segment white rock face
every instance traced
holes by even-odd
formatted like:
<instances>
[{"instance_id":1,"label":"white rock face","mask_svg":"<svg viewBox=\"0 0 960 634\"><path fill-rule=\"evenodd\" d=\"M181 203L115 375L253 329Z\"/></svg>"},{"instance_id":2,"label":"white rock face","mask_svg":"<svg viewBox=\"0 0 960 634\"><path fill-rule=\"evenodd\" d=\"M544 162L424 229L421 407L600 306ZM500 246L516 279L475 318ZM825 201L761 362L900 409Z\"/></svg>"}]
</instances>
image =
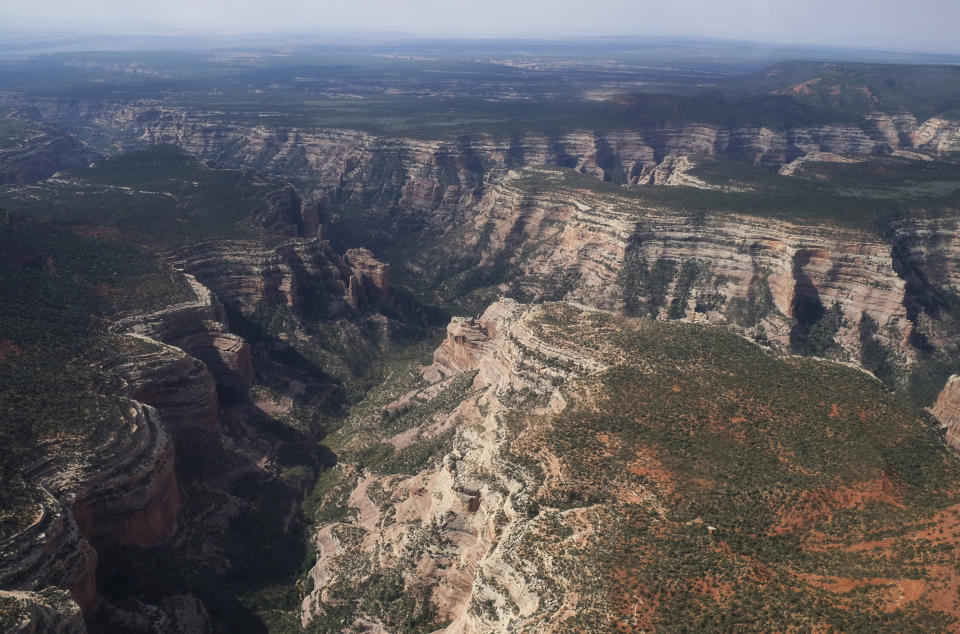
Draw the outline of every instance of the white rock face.
<instances>
[{"instance_id":1,"label":"white rock face","mask_svg":"<svg viewBox=\"0 0 960 634\"><path fill-rule=\"evenodd\" d=\"M932 408L931 412L944 428L946 441L955 450L960 452L960 375L952 375L947 381L937 400Z\"/></svg>"},{"instance_id":2,"label":"white rock face","mask_svg":"<svg viewBox=\"0 0 960 634\"><path fill-rule=\"evenodd\" d=\"M771 306L760 322L773 344L788 345L795 302L799 297L817 298L827 309L838 303L845 319L837 336L842 356L857 361L861 352L858 325L864 312L878 323L878 338L897 354L908 354L907 338L911 328L904 305L905 281L896 270L891 243L874 233L823 225L800 224L736 213L694 219L678 210L648 207L626 197L561 186L533 195L510 179L490 189L475 209L463 238L453 239L446 248L450 257L479 250L480 266L508 263L513 276L513 287L534 300L560 299L604 310L624 311L623 271L627 259L642 260L650 268L659 260L673 262L674 271L665 288L663 318L676 300L670 317L702 320L749 330L737 317L736 306L749 304L760 282L769 289ZM932 250L952 263L960 249L949 245L956 219L943 218L937 221L908 221L901 231L915 236L918 222L924 234L937 231L936 241L916 240L917 249ZM696 264L699 273L689 289L679 284L683 263ZM960 272L960 266L951 265L949 271Z\"/></svg>"},{"instance_id":3,"label":"white rock face","mask_svg":"<svg viewBox=\"0 0 960 634\"><path fill-rule=\"evenodd\" d=\"M450 324L446 341L436 351L433 364L422 370L429 383L418 393L402 397L408 401L437 398L436 385L447 385L453 377L476 374L467 397L436 423L455 432L451 450L431 467L410 477L347 473L354 480L346 502L354 512L352 521L321 526L316 535L318 559L310 575L315 586L303 603L303 622L308 624L330 599L329 589L340 583L356 583L356 573L350 562L360 552L371 554L371 570L396 570L416 583L428 586L439 617L450 622L447 632L521 631L528 627L549 628L551 606L562 604L565 595L550 591L542 578L513 548L516 543L541 530L540 519L526 504L539 485L519 469L507 446L511 440L503 421L512 412L511 400L518 394L534 395L549 405L542 412L564 408L556 386L570 378L598 373L608 367L601 350L589 352L543 338L537 325L537 310L506 298L491 305L478 320L456 319ZM423 546L423 530L436 530L441 545ZM495 605L492 611L477 611L478 604ZM370 497L373 486L379 489L376 502ZM411 561L410 549L422 554Z\"/></svg>"}]
</instances>

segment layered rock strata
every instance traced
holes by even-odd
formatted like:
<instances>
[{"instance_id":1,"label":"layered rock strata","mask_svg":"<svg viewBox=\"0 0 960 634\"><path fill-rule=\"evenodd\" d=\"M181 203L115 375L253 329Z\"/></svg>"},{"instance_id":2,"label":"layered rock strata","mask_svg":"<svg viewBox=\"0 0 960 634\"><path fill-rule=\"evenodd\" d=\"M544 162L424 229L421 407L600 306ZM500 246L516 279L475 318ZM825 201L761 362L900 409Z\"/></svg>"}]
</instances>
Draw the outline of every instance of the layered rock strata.
<instances>
[{"instance_id":1,"label":"layered rock strata","mask_svg":"<svg viewBox=\"0 0 960 634\"><path fill-rule=\"evenodd\" d=\"M314 589L303 599L303 621L306 626L329 607L338 584L352 582L351 562L358 552L371 553L370 571L409 570L412 587L431 587L430 600L436 607L439 620L449 622L446 632L485 631L494 626L470 608L472 603L500 598L516 610L498 613L496 629L521 625L547 600L544 586L516 564L510 544L521 536L510 532L526 530L513 522L528 515L516 506L532 493L522 471L508 465L510 459L501 454L504 438L502 417L510 410L509 400L520 391L537 394L555 410L564 406L556 387L571 378L586 376L609 367L602 349L589 354L546 336L536 323L537 308L526 308L511 299L492 304L478 320L456 319L449 326L447 339L436 351L433 364L421 369L428 382L424 388L403 398L407 401L429 402L464 373L476 373L467 398L428 429L417 430L425 436L444 428L457 430L454 449L438 463L413 476L354 475L356 484L346 502L359 512L351 523L322 525L317 533L318 559L310 574ZM345 624L349 630L377 626L367 622ZM372 496L374 488L389 493Z\"/></svg>"},{"instance_id":2,"label":"layered rock strata","mask_svg":"<svg viewBox=\"0 0 960 634\"><path fill-rule=\"evenodd\" d=\"M16 621L5 631L9 634L85 634L87 630L79 608L65 591L55 588L49 588L40 592L8 591L0 591L0 603L5 613L16 615Z\"/></svg>"},{"instance_id":3,"label":"layered rock strata","mask_svg":"<svg viewBox=\"0 0 960 634\"><path fill-rule=\"evenodd\" d=\"M33 183L48 177L59 171L84 167L97 159L98 155L72 136L56 131L41 131L14 147L0 148L0 186Z\"/></svg>"},{"instance_id":4,"label":"layered rock strata","mask_svg":"<svg viewBox=\"0 0 960 634\"><path fill-rule=\"evenodd\" d=\"M115 545L154 546L166 540L175 528L180 501L174 466L174 448L156 410L131 400L132 425L125 442L132 444L124 461L105 469L99 461L94 461L85 475L83 490L74 494L73 514L82 532L95 547Z\"/></svg>"},{"instance_id":5,"label":"layered rock strata","mask_svg":"<svg viewBox=\"0 0 960 634\"><path fill-rule=\"evenodd\" d=\"M808 465L818 468L819 455L800 458L779 439L808 448L813 430L822 428L828 446L839 428L859 439L865 420L882 438L929 438L924 418L916 408L897 424L888 422L896 399L869 377L836 363L794 357L777 359L737 337L693 325L630 319L565 303L526 305L505 298L492 304L479 318L456 318L416 385L388 383L337 432L345 458L320 511L315 536L317 560L303 589L303 625L353 632L398 630L398 614L376 599L389 592L410 617L446 632L532 632L654 629L676 623L676 612L663 608L671 599L693 602L709 595L711 609L741 591L713 575L734 574L754 592L777 592L781 580L814 598L810 619L822 618L822 609L888 611L905 604L902 591L889 592L891 567L877 568L851 578L879 591L865 609L853 604L845 582L850 560L894 562L901 551L878 552L870 536L810 531L810 525L844 526L848 515L875 516L875 505L890 509L888 543L913 549L916 538L930 538L929 517L905 524L895 513L911 503L882 458L853 473L822 472L828 486L812 479L759 515L760 544L749 554L729 535L746 530L730 502L750 489L741 483L770 472L741 465L744 453L766 451L778 491ZM803 553L836 553L842 562L818 574L776 553L754 554L789 532ZM957 578L947 573L915 589L916 606L953 592ZM719 472L694 466L721 447L734 447L733 459ZM774 398L764 378L739 376L741 358L776 373ZM936 517L948 531L957 508L947 497ZM795 389L798 376L810 390L827 375L835 382L813 395ZM950 565L953 545L943 537L944 556L930 570ZM722 572L704 572L701 561L722 557ZM944 449L932 445L929 463L952 459ZM659 593L647 585L660 574L666 579ZM686 506L701 496L712 496L713 505ZM957 608L949 600L939 608L946 613ZM871 396L848 392L852 384ZM679 462L695 446L695 457ZM777 611L769 623L784 622Z\"/></svg>"},{"instance_id":6,"label":"layered rock strata","mask_svg":"<svg viewBox=\"0 0 960 634\"><path fill-rule=\"evenodd\" d=\"M944 430L946 442L955 450L960 452L960 375L954 375L949 378L930 411L939 422Z\"/></svg>"},{"instance_id":7,"label":"layered rock strata","mask_svg":"<svg viewBox=\"0 0 960 634\"><path fill-rule=\"evenodd\" d=\"M721 155L754 163L781 165L808 153L825 152L843 155L861 155L906 150L937 154L960 150L960 120L939 116L920 121L910 113L872 113L859 125L844 123L777 128L755 125L731 127L693 122L602 133L575 131L550 136L533 132L504 137L482 134L465 135L453 140L424 141L404 138L390 139L355 131L308 128L275 128L214 122L219 113L195 112L148 102L129 104L62 103L36 100L25 104L10 96L7 101L32 117L110 139L120 148L162 143L177 145L200 157L261 169L303 179L320 186L345 186L381 191L385 188L402 188L401 206L434 209L461 204L475 194L473 188L499 179L509 169L540 166L564 166L614 182L656 182L663 179L655 170L665 157L699 154ZM314 229L310 212L299 219L288 216L282 222L293 222L309 232ZM289 207L282 194L274 199L273 211Z\"/></svg>"},{"instance_id":8,"label":"layered rock strata","mask_svg":"<svg viewBox=\"0 0 960 634\"><path fill-rule=\"evenodd\" d=\"M761 126L728 127L693 123L634 131L616 131L604 134L581 131L552 136L529 132L506 139L480 134L453 141L422 142L410 139L386 139L351 131L297 129L282 130L213 124L194 113L144 106L128 120L145 122L130 129L143 143L174 143L196 155L277 169L285 173L309 174L324 183L333 184L373 160L381 166L393 158L414 183L429 172L450 176L434 179L440 190L431 187L414 193L415 185L406 192L407 197L436 202L445 187L478 184L491 175L502 175L506 169L527 166L564 166L610 180L644 182L664 157L699 153L734 157L751 162L781 164L811 151L851 155L871 154L900 147L936 153L960 150L960 122L939 117L920 122L908 114L893 116L878 113L862 126L839 124L801 127L778 130Z\"/></svg>"},{"instance_id":9,"label":"layered rock strata","mask_svg":"<svg viewBox=\"0 0 960 634\"><path fill-rule=\"evenodd\" d=\"M252 366L249 345L241 338L227 331L223 309L207 287L197 281L195 277L187 275L187 279L195 295L195 299L166 307L150 313L138 313L119 319L113 327L115 332L144 338L150 342L158 342L181 350L203 362L218 384L226 388L245 389L252 380ZM194 387L188 391L180 391L179 397L197 402L200 408L195 416L190 417L193 425L214 426L208 404L210 395L193 396L189 393L195 389L204 392L209 381L203 370L180 358L178 369L167 363L166 368L174 371L181 370L195 378ZM171 394L161 385L148 385L142 377L135 377L136 370L126 369L127 375L135 381L136 389L148 393L155 389L162 400L165 391L176 399L179 394ZM144 367L154 362L166 363L166 359L179 356L174 349L159 353L145 352ZM185 419L184 415L173 412L173 419ZM163 371L161 380L170 380L170 375Z\"/></svg>"},{"instance_id":10,"label":"layered rock strata","mask_svg":"<svg viewBox=\"0 0 960 634\"><path fill-rule=\"evenodd\" d=\"M348 306L357 309L386 304L390 298L388 266L377 261L371 252L364 249L352 249L342 257L335 254L326 241L315 239L290 238L271 241L211 241L178 248L171 253L173 264L216 291L217 297L248 315L262 304L277 304L321 318L342 315Z\"/></svg>"},{"instance_id":11,"label":"layered rock strata","mask_svg":"<svg viewBox=\"0 0 960 634\"><path fill-rule=\"evenodd\" d=\"M645 206L629 199L582 190L557 188L548 193L537 193L508 183L490 189L469 221L470 230L454 235L433 257L452 261L466 252L477 256L480 267L505 270L500 289L534 300L568 300L607 310L624 311L632 299L656 317L698 319L745 329L763 324L770 339L784 346L789 343L791 324L804 300L829 308L838 304L844 317L836 339L850 357L859 358L860 345L858 326L865 313L879 324L878 336L896 353L907 353L906 341L912 327L904 305L906 283L897 270L894 248L880 236L861 231L796 224L782 221L734 214L694 218L676 211ZM659 298L652 297L654 283L661 285Z\"/></svg>"},{"instance_id":12,"label":"layered rock strata","mask_svg":"<svg viewBox=\"0 0 960 634\"><path fill-rule=\"evenodd\" d=\"M116 358L106 360L105 364L128 383L132 398L141 402L148 403L160 411L164 423L174 436L187 429L220 430L216 382L206 365L181 349L140 335L130 335L143 341L142 350L137 354L125 354Z\"/></svg>"},{"instance_id":13,"label":"layered rock strata","mask_svg":"<svg viewBox=\"0 0 960 634\"><path fill-rule=\"evenodd\" d=\"M84 613L91 613L99 603L95 578L97 555L92 545L117 545L152 546L165 540L175 528L180 501L174 466L173 444L155 409L128 399L122 423L117 429L78 453L64 452L70 462L65 467L54 446L44 452L46 457L24 469L24 478L38 486L44 495L32 524L0 545L0 586L33 592L51 585L67 589Z\"/></svg>"},{"instance_id":14,"label":"layered rock strata","mask_svg":"<svg viewBox=\"0 0 960 634\"><path fill-rule=\"evenodd\" d=\"M351 272L349 279L346 300L354 309L361 309L367 306L379 304L386 305L390 300L389 271L389 265L382 263L374 257L373 253L365 249L350 249L343 255L343 262Z\"/></svg>"}]
</instances>

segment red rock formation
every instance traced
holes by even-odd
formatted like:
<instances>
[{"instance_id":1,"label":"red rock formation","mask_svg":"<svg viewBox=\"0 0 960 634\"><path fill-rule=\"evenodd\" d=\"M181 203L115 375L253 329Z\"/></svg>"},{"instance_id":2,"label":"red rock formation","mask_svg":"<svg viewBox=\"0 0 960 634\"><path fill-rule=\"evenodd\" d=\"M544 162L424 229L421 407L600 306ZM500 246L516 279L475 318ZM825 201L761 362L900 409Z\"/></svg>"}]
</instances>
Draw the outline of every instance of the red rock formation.
<instances>
[{"instance_id":1,"label":"red rock formation","mask_svg":"<svg viewBox=\"0 0 960 634\"><path fill-rule=\"evenodd\" d=\"M388 278L389 272L389 265L379 262L369 250L357 248L348 250L343 257L343 262L351 271L347 293L348 301L355 309L368 305L374 302L387 303L390 299L390 290Z\"/></svg>"},{"instance_id":2,"label":"red rock formation","mask_svg":"<svg viewBox=\"0 0 960 634\"><path fill-rule=\"evenodd\" d=\"M195 294L195 299L145 314L136 313L119 320L112 329L116 332L139 337L151 342L165 344L181 350L203 362L219 386L245 390L252 380L252 365L249 346L242 338L226 331L225 318L222 308L207 288L198 282L193 276L186 276ZM202 408L197 415L197 421L210 420Z\"/></svg>"},{"instance_id":3,"label":"red rock formation","mask_svg":"<svg viewBox=\"0 0 960 634\"><path fill-rule=\"evenodd\" d=\"M108 360L107 365L130 385L130 396L135 400L151 405L158 410L165 425L175 435L186 429L220 430L217 393L215 381L206 365L179 348L144 338L139 354L128 352L116 360Z\"/></svg>"},{"instance_id":4,"label":"red rock formation","mask_svg":"<svg viewBox=\"0 0 960 634\"><path fill-rule=\"evenodd\" d=\"M931 410L931 412L944 428L946 433L945 440L955 450L960 452L960 375L953 375L948 380Z\"/></svg>"},{"instance_id":5,"label":"red rock formation","mask_svg":"<svg viewBox=\"0 0 960 634\"><path fill-rule=\"evenodd\" d=\"M278 244L268 245L258 241L212 241L186 246L172 251L171 257L175 265L197 279L205 288L212 289L221 301L240 310L244 314L252 313L261 303L285 305L295 309L307 304L314 311L330 316L340 313L344 306L342 297L348 288L350 272L326 242L318 239L291 238ZM341 290L339 294L334 291L338 286ZM222 321L222 316L216 315L217 320Z\"/></svg>"},{"instance_id":6,"label":"red rock formation","mask_svg":"<svg viewBox=\"0 0 960 634\"><path fill-rule=\"evenodd\" d=\"M131 410L133 417L129 438L117 440L127 445L126 454L116 464L100 465L101 470L94 470L92 465L81 487L74 491L73 513L81 531L95 547L118 544L147 547L162 543L174 530L180 503L179 491L174 468L174 448L154 409L136 404Z\"/></svg>"},{"instance_id":7,"label":"red rock formation","mask_svg":"<svg viewBox=\"0 0 960 634\"><path fill-rule=\"evenodd\" d=\"M476 320L455 316L447 326L447 337L434 353L434 363L424 369L424 375L427 380L436 381L443 376L448 376L476 368L482 353L489 346L490 336L483 324Z\"/></svg>"},{"instance_id":8,"label":"red rock formation","mask_svg":"<svg viewBox=\"0 0 960 634\"><path fill-rule=\"evenodd\" d=\"M24 470L25 480L38 483L44 497L33 523L0 545L0 582L4 587L33 591L51 586L67 588L85 615L95 611L99 603L96 587L97 553L90 544L156 545L168 537L175 528L180 501L174 469L173 445L156 411L135 401L128 401L129 407L122 424L98 443L79 452L61 451L51 446L46 458Z\"/></svg>"},{"instance_id":9,"label":"red rock formation","mask_svg":"<svg viewBox=\"0 0 960 634\"><path fill-rule=\"evenodd\" d=\"M171 253L175 265L193 275L228 305L238 308L243 314L249 314L262 304L280 304L296 309L307 308L312 316L335 317L342 315L346 306L361 310L390 302L389 266L380 262L367 249L350 249L342 257L335 254L328 243L318 239L294 238L272 245L253 241L212 241L180 248ZM196 346L177 344L208 363L208 358L199 353Z\"/></svg>"},{"instance_id":10,"label":"red rock formation","mask_svg":"<svg viewBox=\"0 0 960 634\"><path fill-rule=\"evenodd\" d=\"M150 471L133 480L115 484L105 491L101 489L80 499L74 504L73 512L81 531L97 548L112 545L123 545L149 547L163 543L173 533L180 504L180 497L174 469L173 446L169 443Z\"/></svg>"},{"instance_id":11,"label":"red rock formation","mask_svg":"<svg viewBox=\"0 0 960 634\"><path fill-rule=\"evenodd\" d=\"M0 583L6 588L14 588L30 592L50 586L58 586L69 590L73 599L84 613L92 613L99 603L96 585L97 554L80 531L72 515L57 498L41 487L43 498L37 509L37 517L32 524L0 544ZM44 469L44 465L37 465L37 469Z\"/></svg>"}]
</instances>

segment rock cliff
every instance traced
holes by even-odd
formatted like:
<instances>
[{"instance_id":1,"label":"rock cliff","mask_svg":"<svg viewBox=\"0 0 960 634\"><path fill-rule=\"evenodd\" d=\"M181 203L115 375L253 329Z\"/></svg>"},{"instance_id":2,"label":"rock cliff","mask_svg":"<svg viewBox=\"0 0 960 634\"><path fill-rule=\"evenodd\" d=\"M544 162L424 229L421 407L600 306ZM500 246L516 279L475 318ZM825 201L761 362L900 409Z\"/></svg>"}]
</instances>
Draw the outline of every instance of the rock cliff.
<instances>
[{"instance_id":1,"label":"rock cliff","mask_svg":"<svg viewBox=\"0 0 960 634\"><path fill-rule=\"evenodd\" d=\"M843 316L835 336L843 356L857 360L861 352L859 325L865 314L879 325L877 336L896 354L906 354L911 325L905 305L906 282L899 274L893 246L880 236L862 231L806 225L732 213L699 218L678 210L653 206L611 194L556 187L544 192L514 185L509 181L490 190L476 207L466 230L451 229L436 253L425 255L424 269L430 270L432 261L456 262L459 256L470 266L489 271L499 291L534 300L567 300L599 308L657 317L696 319L752 332L759 323L770 341L789 349L793 327L809 317L805 312L811 304L821 310L837 305Z\"/></svg>"},{"instance_id":2,"label":"rock cliff","mask_svg":"<svg viewBox=\"0 0 960 634\"><path fill-rule=\"evenodd\" d=\"M219 432L218 389L243 389L253 379L249 348L242 339L225 331L221 308L208 290L192 278L188 278L196 298L149 313L136 313L117 319L112 330L127 337L127 342L99 363L122 381L130 398L124 401L120 422L114 425L100 424L94 431L95 436L67 450L53 442L42 451L45 457L23 471L23 477L44 492L33 523L3 543L1 564L3 587L33 591L49 587L67 588L85 615L91 615L101 603L96 590L97 549L125 546L148 547L166 542L177 526L180 496L175 467L175 455L172 437L194 430Z\"/></svg>"},{"instance_id":3,"label":"rock cliff","mask_svg":"<svg viewBox=\"0 0 960 634\"><path fill-rule=\"evenodd\" d=\"M372 195L387 188L402 188L401 206L436 208L473 196L473 188L495 180L512 167L566 166L615 183L655 182L655 169L667 157L694 154L720 155L759 164L782 165L810 152L827 152L844 155L863 155L903 149L936 154L960 150L960 120L939 116L920 121L910 113L873 112L858 124L834 124L775 128L760 124L729 127L703 123L671 123L603 133L574 131L553 135L531 132L503 138L487 134L462 135L459 139L428 141L384 138L356 131L308 128L277 129L261 125L242 125L213 121L219 113L201 112L147 102L125 104L61 102L36 100L25 103L12 96L5 100L27 115L96 137L109 137L117 147L131 148L145 144L175 144L200 157L259 169L307 180L316 186L361 186Z\"/></svg>"},{"instance_id":4,"label":"rock cliff","mask_svg":"<svg viewBox=\"0 0 960 634\"><path fill-rule=\"evenodd\" d=\"M174 143L197 155L259 167L288 174L309 175L324 184L333 184L374 162L381 176L397 176L387 167L402 167L412 182L404 196L432 204L447 196L446 188L475 186L514 167L565 166L612 181L644 182L665 156L696 154L723 155L755 163L782 164L809 152L830 152L849 156L900 148L939 153L960 149L960 122L938 117L922 122L907 114L892 116L879 112L862 125L824 125L778 130L762 126L728 127L693 123L632 131L618 131L602 134L580 131L553 136L529 133L504 140L484 134L466 136L458 140L425 142L408 139L386 139L356 132L330 130L250 128L209 123L202 114L144 106L127 120L145 122L129 129L144 143ZM439 190L422 182L430 174Z\"/></svg>"},{"instance_id":5,"label":"rock cliff","mask_svg":"<svg viewBox=\"0 0 960 634\"><path fill-rule=\"evenodd\" d=\"M149 404L159 411L166 427L175 436L186 429L200 429L216 431L220 429L216 383L207 366L181 349L140 335L135 337L142 342L139 353L129 353L106 360L105 364L127 382L133 399Z\"/></svg>"},{"instance_id":6,"label":"rock cliff","mask_svg":"<svg viewBox=\"0 0 960 634\"><path fill-rule=\"evenodd\" d=\"M131 401L131 427L128 437L113 442L126 445L124 455L111 445L98 449L82 477L83 489L67 493L73 498L73 514L84 536L96 547L118 544L146 547L159 544L169 537L175 527L180 501L174 466L173 445L154 408ZM112 454L123 460L104 468L101 456Z\"/></svg>"},{"instance_id":7,"label":"rock cliff","mask_svg":"<svg viewBox=\"0 0 960 634\"><path fill-rule=\"evenodd\" d=\"M960 376L954 374L948 380L932 408L931 412L944 428L946 442L955 450L960 452Z\"/></svg>"},{"instance_id":8,"label":"rock cliff","mask_svg":"<svg viewBox=\"0 0 960 634\"><path fill-rule=\"evenodd\" d=\"M88 615L98 606L95 574L98 556L92 546L119 545L150 546L165 540L175 528L180 501L174 466L173 445L155 409L129 399L120 423L111 434L99 429L100 437L89 439L82 449L51 446L44 452L45 457L24 470L24 478L38 486L43 494L34 519L28 527L7 539L0 548L3 587L32 591L54 586L68 589L77 605Z\"/></svg>"},{"instance_id":9,"label":"rock cliff","mask_svg":"<svg viewBox=\"0 0 960 634\"><path fill-rule=\"evenodd\" d=\"M0 604L7 619L3 621L4 631L10 634L35 634L39 633L64 634L85 634L87 630L80 611L67 592L56 588L49 588L40 592L0 591Z\"/></svg>"},{"instance_id":10,"label":"rock cliff","mask_svg":"<svg viewBox=\"0 0 960 634\"><path fill-rule=\"evenodd\" d=\"M141 361L134 362L135 368L125 367L120 370L135 383L135 390L158 397L162 403L165 396L191 401L196 408L195 413L188 416L171 410L172 421L190 419L190 425L216 427L216 419L211 417L209 388L211 375L223 388L244 390L253 379L249 345L241 338L227 331L223 309L207 287L197 281L195 277L187 275L187 279L194 291L195 299L165 307L150 313L136 313L119 319L112 328L115 332L144 338L149 342L159 342L180 350L201 361L209 373L189 360L181 358L176 350L165 349L161 352L147 351ZM188 376L193 386L188 390L177 390L175 394L167 394L162 381L177 380L177 373L182 377ZM159 363L164 366L158 384L150 384L150 366ZM186 406L171 403L173 409Z\"/></svg>"},{"instance_id":11,"label":"rock cliff","mask_svg":"<svg viewBox=\"0 0 960 634\"><path fill-rule=\"evenodd\" d=\"M341 256L335 254L328 243L319 239L290 238L266 241L211 241L178 248L170 254L172 263L214 290L218 297L244 314L250 314L263 304L282 305L301 313L315 317L328 318L342 315L348 306L356 310L389 305L388 266L377 261L368 250L354 249Z\"/></svg>"},{"instance_id":12,"label":"rock cliff","mask_svg":"<svg viewBox=\"0 0 960 634\"><path fill-rule=\"evenodd\" d=\"M596 534L617 521L620 502L637 505L654 524L664 523L674 484L653 449L600 483L568 467L575 459L544 448L542 432L557 427L560 413L588 417L596 378L626 362L621 338L668 319L724 326L770 349L850 361L894 385L924 345L934 352L952 351L951 304L960 293L959 216L918 214L892 222L884 235L838 226L787 221L736 211L703 215L605 190L569 185L551 166L566 167L603 181L725 189L693 176L691 154L717 155L791 172L807 157L848 162L852 156L907 151L928 156L960 150L960 122L940 117L918 122L912 115L875 113L862 124L787 128L674 124L641 130L500 136L478 134L434 141L382 138L359 132L214 123L208 114L149 104L104 107L39 103L35 114L108 139L118 149L171 142L204 159L284 176L290 183L267 194L248 219L264 233L247 239L214 239L175 248L164 256L189 279L195 299L118 318L111 331L127 337L129 347L102 363L124 382L128 394L120 427L59 464L52 460L63 448L52 439L45 458L24 472L43 494L31 525L0 544L0 585L18 590L0 597L25 605L18 628L59 627L67 633L98 606L96 547L160 545L174 533L180 501L173 442L194 431L218 438L234 424L248 434L245 454L218 483L223 500L208 511L226 529L241 507L230 487L245 476L267 477L271 469L289 479L290 510L281 532L294 523L307 466L287 474L278 455L293 456L315 431L296 435L272 418L292 413L307 384L280 373L252 399L254 352L239 330L263 353L285 351L332 394L332 374L361 374L362 359L327 363L324 346L359 357L362 336L385 340L395 306L390 267L363 247L337 254L324 238L324 223L363 226L365 211L385 212L357 235L382 235L388 245L398 227L411 228L400 274L421 277L440 297L483 306L504 293L527 302L570 302L531 308L509 298L493 302L478 319L454 318L430 365L391 377L372 399L355 407L343 431L344 459L321 506L316 535L317 559L301 591L303 624L377 632L406 616L456 632L572 628L578 613L610 613L617 600L570 571L567 551L592 546ZM783 531L868 501L902 504L885 464L877 482L819 488L794 500L815 518L777 518ZM50 155L86 156L66 136L0 156L19 171L0 172L0 184L42 178L56 168ZM953 376L932 409L953 448L960 450L960 382ZM368 590L397 600L403 615L366 612L352 621L339 621L342 609ZM173 621L169 611L144 606L116 616L160 629ZM733 422L722 442L742 439L741 418L726 410L716 417L693 416L707 427ZM716 529L697 517L684 522L713 555L731 553L710 541ZM73 600L57 606L39 591L48 585L69 589ZM685 375L671 366L656 390L680 390ZM596 432L601 453L629 452L606 432ZM260 438L245 425L254 412L267 431ZM647 630L643 609L634 603L631 625ZM874 451L898 469L902 456L886 456L890 443ZM190 606L191 621L206 623L202 605ZM690 428L689 439L716 430ZM733 590L704 588L713 597ZM730 567L754 564L736 557ZM773 574L754 565L751 575Z\"/></svg>"},{"instance_id":13,"label":"rock cliff","mask_svg":"<svg viewBox=\"0 0 960 634\"><path fill-rule=\"evenodd\" d=\"M73 136L54 130L39 130L15 147L0 147L0 186L33 183L48 177L59 171L84 167L98 159L99 155L88 148Z\"/></svg>"},{"instance_id":14,"label":"rock cliff","mask_svg":"<svg viewBox=\"0 0 960 634\"><path fill-rule=\"evenodd\" d=\"M866 513L866 502L900 508L903 485L885 475L881 461L850 475L836 476L830 467L820 473L831 486L805 485L781 501L767 491L738 507L739 498L753 495L743 482L775 474L777 488L794 478L795 461L821 470L820 458L797 457L783 446L807 446L810 438L797 439L796 425L829 426L829 433L857 434L865 419L878 436L927 435L920 410L913 411L909 427L889 423L889 394L873 378L839 364L809 359L775 360L741 338L697 325L629 319L564 303L525 305L506 299L493 303L478 319L455 318L429 366L419 368L418 380L400 371L351 416L339 436L343 452L315 533L317 560L303 589L303 624L352 631L394 631L405 618L448 632L656 629L677 617L664 606L672 601L723 605L741 590L720 580L730 574L757 592L772 593L778 578L800 594L783 604L786 611L807 610L789 602L806 593L818 597L817 610L861 610L847 602L844 584L825 581L777 553L761 553L732 535L761 529L764 545L786 533L803 552L859 557L862 534L805 537L809 521L833 527L833 516ZM888 548L909 548L929 527L925 520L893 529ZM931 599L952 586L951 578L918 585L916 596ZM758 470L743 465L739 445L772 457ZM871 589L886 588L890 579L877 568L860 582ZM771 383L755 384L742 364L762 363ZM904 595L876 594L871 609L890 610ZM742 517L748 505L772 513L773 524ZM830 560L828 579L846 579L848 567ZM689 513L677 510L702 497L716 496L718 507L694 505ZM943 465L945 449L931 443L931 464ZM716 447L728 447L739 458L724 463ZM864 408L863 389L885 404ZM955 505L945 509L934 521L950 523ZM836 400L853 382L862 392ZM871 551L868 567L890 555ZM796 380L816 393L798 397ZM726 464L720 472L698 465ZM395 596L394 603L378 602L380 596ZM691 552L700 553L689 569Z\"/></svg>"},{"instance_id":15,"label":"rock cliff","mask_svg":"<svg viewBox=\"0 0 960 634\"><path fill-rule=\"evenodd\" d=\"M362 552L371 553L370 571L398 571L410 585L409 594L423 593L436 608L439 621L451 622L446 631L486 631L490 624L475 612L474 604L497 595L520 610L513 618L502 612L500 617L521 622L539 608L546 587L517 566L509 546L518 537L513 522L527 515L518 505L528 503L530 481L507 463L503 420L516 393L529 392L547 398L554 409L563 407L562 397L549 398L565 380L603 370L608 360L581 354L564 343L539 334L528 309L510 299L493 304L478 320L456 319L449 326L447 339L436 352L433 364L421 369L427 380L425 386L386 406L386 410L401 411L442 397L457 377L473 377L462 402L390 440L399 448L434 438L446 430L456 431L456 440L443 458L411 477L357 473L348 466L345 481L355 483L345 503L359 511L354 521L321 526L317 535L318 559L310 575L314 589L303 599L304 625L323 615L338 601L336 587L355 582L351 564Z\"/></svg>"}]
</instances>

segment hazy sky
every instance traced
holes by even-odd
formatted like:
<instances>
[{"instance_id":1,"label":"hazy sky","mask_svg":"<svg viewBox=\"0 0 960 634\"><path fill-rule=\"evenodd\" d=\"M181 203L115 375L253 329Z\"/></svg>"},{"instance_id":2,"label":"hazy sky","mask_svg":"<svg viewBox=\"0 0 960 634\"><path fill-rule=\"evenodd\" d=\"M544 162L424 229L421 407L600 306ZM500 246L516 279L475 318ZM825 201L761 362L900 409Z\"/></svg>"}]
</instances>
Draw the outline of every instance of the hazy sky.
<instances>
[{"instance_id":1,"label":"hazy sky","mask_svg":"<svg viewBox=\"0 0 960 634\"><path fill-rule=\"evenodd\" d=\"M521 0L279 0L0 0L0 29L61 29L163 34L182 33L220 34L334 30L403 32L421 36L480 37L505 36L671 35L856 46L886 49L960 53L960 0L656 0L555 0L551 2Z\"/></svg>"}]
</instances>

